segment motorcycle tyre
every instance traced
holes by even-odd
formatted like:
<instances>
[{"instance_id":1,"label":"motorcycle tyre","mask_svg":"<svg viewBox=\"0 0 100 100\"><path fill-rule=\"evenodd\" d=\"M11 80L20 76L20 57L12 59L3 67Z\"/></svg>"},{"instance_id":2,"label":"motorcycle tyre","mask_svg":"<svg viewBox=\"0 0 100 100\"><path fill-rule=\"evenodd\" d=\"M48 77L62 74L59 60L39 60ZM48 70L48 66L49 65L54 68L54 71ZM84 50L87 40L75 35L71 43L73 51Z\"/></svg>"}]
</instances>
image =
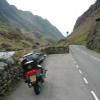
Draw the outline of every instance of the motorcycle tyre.
<instances>
[{"instance_id":1,"label":"motorcycle tyre","mask_svg":"<svg viewBox=\"0 0 100 100\"><path fill-rule=\"evenodd\" d=\"M36 95L39 95L41 91L41 87L39 85L35 85L34 87L34 91Z\"/></svg>"}]
</instances>

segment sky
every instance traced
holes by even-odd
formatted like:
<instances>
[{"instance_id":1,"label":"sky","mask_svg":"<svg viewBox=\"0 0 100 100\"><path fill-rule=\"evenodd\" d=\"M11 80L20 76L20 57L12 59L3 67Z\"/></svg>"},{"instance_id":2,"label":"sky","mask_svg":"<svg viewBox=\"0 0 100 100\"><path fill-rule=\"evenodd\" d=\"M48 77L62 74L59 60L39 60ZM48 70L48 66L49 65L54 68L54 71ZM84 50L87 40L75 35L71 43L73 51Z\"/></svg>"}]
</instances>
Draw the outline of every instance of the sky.
<instances>
[{"instance_id":1,"label":"sky","mask_svg":"<svg viewBox=\"0 0 100 100\"><path fill-rule=\"evenodd\" d=\"M90 6L90 5L94 4L96 0L6 0L11 4L16 5L17 8L25 11L31 11L34 15L38 15L46 19L47 19L62 32L62 34L66 36L66 32L67 32L71 33L74 27L76 21L78 17L82 15Z\"/></svg>"}]
</instances>

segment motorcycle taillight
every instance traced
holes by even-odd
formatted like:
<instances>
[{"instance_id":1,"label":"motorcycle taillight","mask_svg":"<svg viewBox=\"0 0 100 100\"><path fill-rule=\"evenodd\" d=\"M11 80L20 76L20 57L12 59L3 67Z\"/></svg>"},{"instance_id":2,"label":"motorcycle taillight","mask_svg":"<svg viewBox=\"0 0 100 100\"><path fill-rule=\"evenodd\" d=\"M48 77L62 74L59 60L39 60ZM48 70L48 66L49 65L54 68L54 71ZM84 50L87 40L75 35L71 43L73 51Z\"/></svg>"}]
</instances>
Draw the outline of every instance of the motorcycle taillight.
<instances>
[{"instance_id":1,"label":"motorcycle taillight","mask_svg":"<svg viewBox=\"0 0 100 100\"><path fill-rule=\"evenodd\" d=\"M40 69L31 69L33 70L28 70L30 71L26 72L26 76L28 76L39 73L40 71Z\"/></svg>"}]
</instances>

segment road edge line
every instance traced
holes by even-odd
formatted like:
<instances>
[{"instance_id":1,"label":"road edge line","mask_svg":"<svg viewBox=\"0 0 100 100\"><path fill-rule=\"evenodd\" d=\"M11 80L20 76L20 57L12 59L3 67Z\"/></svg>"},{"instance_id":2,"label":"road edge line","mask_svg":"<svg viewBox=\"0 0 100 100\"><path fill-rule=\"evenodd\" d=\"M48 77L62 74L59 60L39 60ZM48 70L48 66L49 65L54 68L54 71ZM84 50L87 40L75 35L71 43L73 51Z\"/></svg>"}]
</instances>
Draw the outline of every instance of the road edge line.
<instances>
[{"instance_id":1,"label":"road edge line","mask_svg":"<svg viewBox=\"0 0 100 100\"><path fill-rule=\"evenodd\" d=\"M87 85L88 83L88 82L86 78L84 76L83 79L84 80Z\"/></svg>"},{"instance_id":2,"label":"road edge line","mask_svg":"<svg viewBox=\"0 0 100 100\"><path fill-rule=\"evenodd\" d=\"M95 100L99 100L99 99L93 90L92 92L91 90L91 93L93 96Z\"/></svg>"},{"instance_id":3,"label":"road edge line","mask_svg":"<svg viewBox=\"0 0 100 100\"><path fill-rule=\"evenodd\" d=\"M79 73L83 75L82 71L79 69Z\"/></svg>"}]
</instances>

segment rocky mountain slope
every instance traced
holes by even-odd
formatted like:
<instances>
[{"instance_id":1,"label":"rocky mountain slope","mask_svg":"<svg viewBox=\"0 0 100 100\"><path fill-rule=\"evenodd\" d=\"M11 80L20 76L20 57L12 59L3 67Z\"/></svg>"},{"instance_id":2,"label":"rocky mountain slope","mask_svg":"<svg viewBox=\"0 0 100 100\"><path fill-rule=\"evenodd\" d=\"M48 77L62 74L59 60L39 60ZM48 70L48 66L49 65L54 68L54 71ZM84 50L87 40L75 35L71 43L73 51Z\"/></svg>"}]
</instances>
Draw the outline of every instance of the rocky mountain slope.
<instances>
[{"instance_id":1,"label":"rocky mountain slope","mask_svg":"<svg viewBox=\"0 0 100 100\"><path fill-rule=\"evenodd\" d=\"M22 48L27 47L36 47L37 43L39 46L40 44L44 45L48 45L51 41L57 41L63 38L63 36L56 27L51 24L48 20L42 18L42 17L35 15L34 16L31 12L18 10L15 6L11 5L10 6L8 2L6 1L8 0L0 0L0 46L1 44L0 49L2 49L6 46L7 47L11 47L12 45L12 48L20 49L22 46ZM16 42L17 41L19 42Z\"/></svg>"},{"instance_id":2,"label":"rocky mountain slope","mask_svg":"<svg viewBox=\"0 0 100 100\"><path fill-rule=\"evenodd\" d=\"M61 41L61 44L65 45L68 44L80 44L85 45L89 48L97 51L100 52L100 19L99 21L100 17L100 0L97 0L95 4L91 5L89 9L82 15L78 18L74 27L72 34L66 39Z\"/></svg>"}]
</instances>

